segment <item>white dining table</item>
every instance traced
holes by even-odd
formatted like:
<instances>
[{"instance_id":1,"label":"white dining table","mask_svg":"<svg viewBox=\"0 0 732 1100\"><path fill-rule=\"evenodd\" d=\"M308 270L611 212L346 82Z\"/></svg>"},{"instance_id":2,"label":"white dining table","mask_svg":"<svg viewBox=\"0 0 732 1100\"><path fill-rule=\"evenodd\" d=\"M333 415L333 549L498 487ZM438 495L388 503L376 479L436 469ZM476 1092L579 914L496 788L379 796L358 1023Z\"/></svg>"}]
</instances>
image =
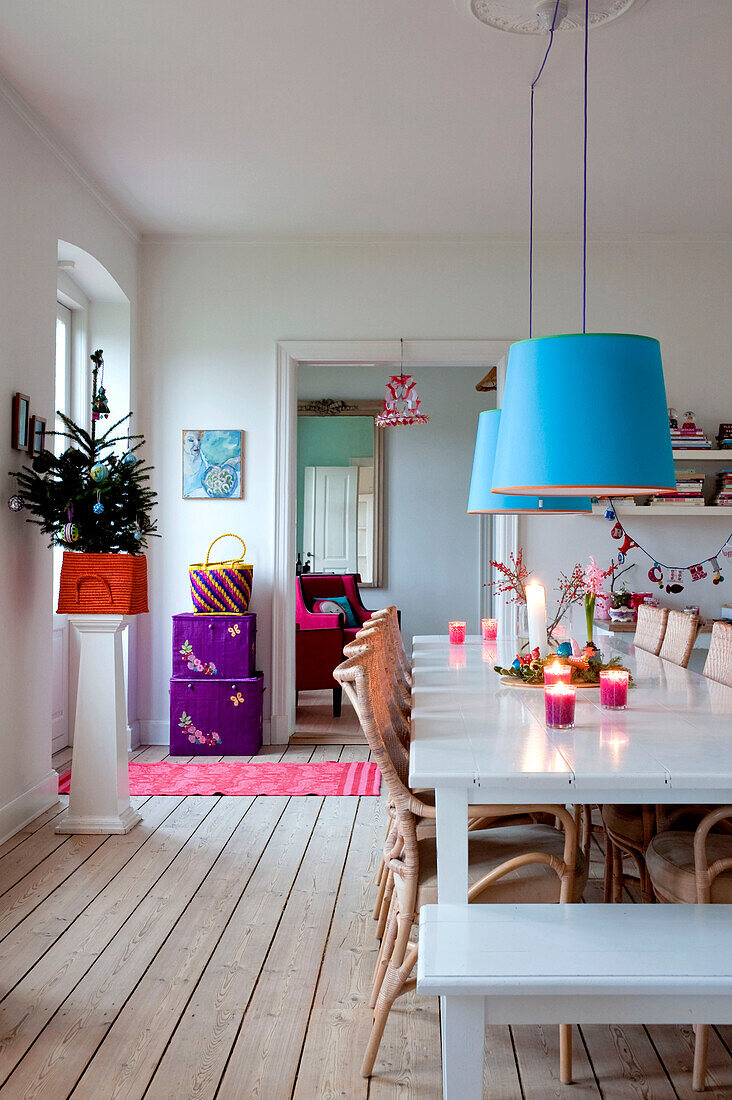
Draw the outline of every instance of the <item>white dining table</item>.
<instances>
[{"instance_id":1,"label":"white dining table","mask_svg":"<svg viewBox=\"0 0 732 1100\"><path fill-rule=\"evenodd\" d=\"M468 885L468 805L477 803L500 804L723 804L732 802L732 689L644 652L625 640L601 639L604 657L620 656L635 680L624 712L601 709L598 689L578 690L574 729L562 730L546 728L542 689L505 686L493 666L509 667L518 650L515 636L492 643L469 637L463 646L451 645L445 636L418 636L413 639L412 737L409 776L410 786L435 790L438 892L439 904L466 903ZM450 997L442 998L442 1066L450 1055Z\"/></svg>"}]
</instances>

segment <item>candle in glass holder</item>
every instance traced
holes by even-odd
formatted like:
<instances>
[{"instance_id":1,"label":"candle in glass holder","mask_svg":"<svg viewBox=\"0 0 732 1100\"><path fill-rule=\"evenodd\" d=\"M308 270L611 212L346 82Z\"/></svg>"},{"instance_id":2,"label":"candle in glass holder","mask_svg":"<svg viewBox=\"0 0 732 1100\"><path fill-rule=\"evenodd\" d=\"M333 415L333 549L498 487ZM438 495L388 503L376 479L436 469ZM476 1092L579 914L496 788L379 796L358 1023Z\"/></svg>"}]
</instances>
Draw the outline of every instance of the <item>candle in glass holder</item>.
<instances>
[{"instance_id":1,"label":"candle in glass holder","mask_svg":"<svg viewBox=\"0 0 732 1100\"><path fill-rule=\"evenodd\" d=\"M494 641L497 639L498 625L497 619L489 618L485 618L481 620L481 629L483 641Z\"/></svg>"},{"instance_id":2,"label":"candle in glass holder","mask_svg":"<svg viewBox=\"0 0 732 1100\"><path fill-rule=\"evenodd\" d=\"M558 659L549 664L544 666L544 685L550 685L560 683L570 684L572 671L571 665L562 664Z\"/></svg>"},{"instance_id":3,"label":"candle in glass holder","mask_svg":"<svg viewBox=\"0 0 732 1100\"><path fill-rule=\"evenodd\" d=\"M545 701L545 709L546 725L551 728L565 729L574 727L575 717L576 688L564 683L557 683L544 688Z\"/></svg>"},{"instance_id":4,"label":"candle in glass holder","mask_svg":"<svg viewBox=\"0 0 732 1100\"><path fill-rule=\"evenodd\" d=\"M464 644L466 633L466 621L451 621L448 625L449 639L450 643L456 645L460 645Z\"/></svg>"},{"instance_id":5,"label":"candle in glass holder","mask_svg":"<svg viewBox=\"0 0 732 1100\"><path fill-rule=\"evenodd\" d=\"M621 710L626 709L629 680L629 674L626 670L612 669L600 672L600 697L601 707L605 709Z\"/></svg>"}]
</instances>

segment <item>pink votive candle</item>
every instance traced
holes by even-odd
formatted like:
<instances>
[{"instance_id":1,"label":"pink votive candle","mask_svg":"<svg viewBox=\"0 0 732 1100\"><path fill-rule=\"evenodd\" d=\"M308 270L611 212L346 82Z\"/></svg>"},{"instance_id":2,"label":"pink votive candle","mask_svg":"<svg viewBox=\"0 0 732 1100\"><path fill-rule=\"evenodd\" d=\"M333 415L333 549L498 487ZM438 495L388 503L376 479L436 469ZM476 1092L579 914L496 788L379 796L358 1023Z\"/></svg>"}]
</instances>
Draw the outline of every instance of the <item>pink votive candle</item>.
<instances>
[{"instance_id":1,"label":"pink votive candle","mask_svg":"<svg viewBox=\"0 0 732 1100\"><path fill-rule=\"evenodd\" d=\"M494 641L497 639L498 623L497 619L489 618L485 618L481 620L481 629L483 641Z\"/></svg>"},{"instance_id":2,"label":"pink votive candle","mask_svg":"<svg viewBox=\"0 0 732 1100\"><path fill-rule=\"evenodd\" d=\"M460 645L464 644L466 633L466 621L451 621L448 625L449 637L450 644Z\"/></svg>"},{"instance_id":3,"label":"pink votive candle","mask_svg":"<svg viewBox=\"0 0 732 1100\"><path fill-rule=\"evenodd\" d=\"M572 669L570 665L563 664L557 660L544 667L544 684L549 686L558 683L563 683L568 685L571 681Z\"/></svg>"},{"instance_id":4,"label":"pink votive candle","mask_svg":"<svg viewBox=\"0 0 732 1100\"><path fill-rule=\"evenodd\" d=\"M615 669L600 672L600 696L601 708L619 710L626 709L629 680L629 673L624 670Z\"/></svg>"},{"instance_id":5,"label":"pink votive candle","mask_svg":"<svg viewBox=\"0 0 732 1100\"><path fill-rule=\"evenodd\" d=\"M549 686L545 686L544 692L545 696L545 707L546 725L551 728L565 729L574 727L575 715L576 689L565 683L559 683Z\"/></svg>"}]
</instances>

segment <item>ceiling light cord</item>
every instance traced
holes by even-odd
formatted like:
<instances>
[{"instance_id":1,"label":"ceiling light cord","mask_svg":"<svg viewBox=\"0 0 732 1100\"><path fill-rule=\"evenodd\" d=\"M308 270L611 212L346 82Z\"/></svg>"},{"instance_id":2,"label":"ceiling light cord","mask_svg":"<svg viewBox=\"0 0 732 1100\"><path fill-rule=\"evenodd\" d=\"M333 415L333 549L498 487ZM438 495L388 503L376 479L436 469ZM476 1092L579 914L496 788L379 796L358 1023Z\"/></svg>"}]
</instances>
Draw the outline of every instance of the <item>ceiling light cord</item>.
<instances>
[{"instance_id":1,"label":"ceiling light cord","mask_svg":"<svg viewBox=\"0 0 732 1100\"><path fill-rule=\"evenodd\" d=\"M582 333L586 334L586 320L587 254L587 229L588 155L588 56L589 34L589 0L585 0L584 53L584 77L583 142L583 226L582 249Z\"/></svg>"},{"instance_id":2,"label":"ceiling light cord","mask_svg":"<svg viewBox=\"0 0 732 1100\"><path fill-rule=\"evenodd\" d=\"M546 51L538 72L531 85L530 92L530 200L529 223L530 234L529 249L529 338L532 338L533 322L533 235L534 213L534 92L544 70L553 43L556 21L560 0L556 0L551 26L549 32L549 40Z\"/></svg>"}]
</instances>

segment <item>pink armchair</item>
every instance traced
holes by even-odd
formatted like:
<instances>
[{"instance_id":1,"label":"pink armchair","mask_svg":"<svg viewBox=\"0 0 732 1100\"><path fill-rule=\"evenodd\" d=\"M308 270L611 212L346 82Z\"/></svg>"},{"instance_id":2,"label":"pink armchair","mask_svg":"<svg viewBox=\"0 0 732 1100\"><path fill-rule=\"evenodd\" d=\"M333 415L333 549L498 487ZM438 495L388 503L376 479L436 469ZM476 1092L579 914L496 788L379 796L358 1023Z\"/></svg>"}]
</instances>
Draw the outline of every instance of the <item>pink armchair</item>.
<instances>
[{"instance_id":1,"label":"pink armchair","mask_svg":"<svg viewBox=\"0 0 732 1100\"><path fill-rule=\"evenodd\" d=\"M333 671L343 658L343 646L354 638L359 628L373 613L363 605L358 587L359 574L317 574L309 573L296 577L296 691L332 688L333 692L333 715L340 718L342 688L333 680ZM345 614L315 613L312 608L315 601L336 596L347 596L359 625L347 628Z\"/></svg>"}]
</instances>

